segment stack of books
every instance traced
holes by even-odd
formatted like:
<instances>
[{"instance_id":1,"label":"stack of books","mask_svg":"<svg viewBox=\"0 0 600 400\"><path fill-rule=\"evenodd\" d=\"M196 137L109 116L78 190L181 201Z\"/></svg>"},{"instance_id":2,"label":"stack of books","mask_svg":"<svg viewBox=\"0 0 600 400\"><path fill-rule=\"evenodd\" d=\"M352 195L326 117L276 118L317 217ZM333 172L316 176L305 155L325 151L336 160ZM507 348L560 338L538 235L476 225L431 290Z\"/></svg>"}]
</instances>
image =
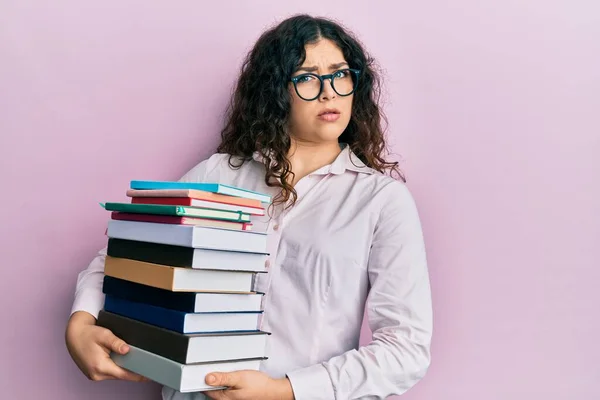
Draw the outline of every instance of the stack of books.
<instances>
[{"instance_id":1,"label":"stack of books","mask_svg":"<svg viewBox=\"0 0 600 400\"><path fill-rule=\"evenodd\" d=\"M104 208L112 213L107 228L108 243L103 288L105 303L97 321L98 325L108 328L131 347L127 355L111 354L112 359L120 366L181 392L192 392L216 389L205 384L205 376L211 372L226 372L245 369L259 370L260 362L266 358L265 351L268 333L260 330L262 294L252 290L256 273L266 273L267 233L252 231L252 218L265 215L265 206L271 202L270 196L230 186L208 183L188 183L157 181L132 181L126 195L132 199L130 203L104 203Z\"/></svg>"}]
</instances>

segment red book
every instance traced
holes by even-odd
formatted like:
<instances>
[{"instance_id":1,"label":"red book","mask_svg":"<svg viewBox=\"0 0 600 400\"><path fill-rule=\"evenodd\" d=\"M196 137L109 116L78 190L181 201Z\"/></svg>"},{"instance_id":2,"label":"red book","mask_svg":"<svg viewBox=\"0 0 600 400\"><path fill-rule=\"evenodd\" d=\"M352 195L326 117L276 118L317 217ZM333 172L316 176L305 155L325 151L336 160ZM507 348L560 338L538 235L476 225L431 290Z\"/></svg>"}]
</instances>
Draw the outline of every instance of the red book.
<instances>
[{"instance_id":1,"label":"red book","mask_svg":"<svg viewBox=\"0 0 600 400\"><path fill-rule=\"evenodd\" d=\"M198 190L184 189L163 189L143 190L129 189L126 196L135 198L140 197L167 198L186 198L209 201L226 204L245 206L255 208L262 208L262 203L258 200L249 199L202 191Z\"/></svg>"},{"instance_id":2,"label":"red book","mask_svg":"<svg viewBox=\"0 0 600 400\"><path fill-rule=\"evenodd\" d=\"M111 212L111 218L115 220L121 220L143 222L186 225L190 225L226 229L248 231L252 230L252 223L224 221L190 217L183 217L163 215L139 214L119 212Z\"/></svg>"}]
</instances>

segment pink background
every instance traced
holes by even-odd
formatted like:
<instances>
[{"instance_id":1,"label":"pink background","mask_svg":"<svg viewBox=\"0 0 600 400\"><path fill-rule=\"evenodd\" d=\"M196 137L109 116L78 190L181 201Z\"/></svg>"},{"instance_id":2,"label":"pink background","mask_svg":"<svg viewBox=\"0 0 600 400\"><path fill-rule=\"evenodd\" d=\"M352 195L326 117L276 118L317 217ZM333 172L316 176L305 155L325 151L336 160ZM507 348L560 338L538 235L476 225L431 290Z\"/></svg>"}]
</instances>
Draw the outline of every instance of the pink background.
<instances>
[{"instance_id":1,"label":"pink background","mask_svg":"<svg viewBox=\"0 0 600 400\"><path fill-rule=\"evenodd\" d=\"M214 150L228 94L243 56L266 25L301 10L339 18L357 33L385 69L392 149L403 157L403 167L420 208L428 246L435 308L433 363L426 378L402 399L521 400L600 399L599 245L600 123L600 3L594 1L555 0L366 2L362 1L328 2L308 0L296 5L281 1L154 2L141 0L52 2L16 0L0 3L0 189L4 199L0 208L1 306L0 397L8 399L159 399L157 385L119 382L91 383L81 375L66 353L63 337L77 275L105 242L104 228L107 217L97 202L122 199L130 178L175 179Z\"/></svg>"}]
</instances>

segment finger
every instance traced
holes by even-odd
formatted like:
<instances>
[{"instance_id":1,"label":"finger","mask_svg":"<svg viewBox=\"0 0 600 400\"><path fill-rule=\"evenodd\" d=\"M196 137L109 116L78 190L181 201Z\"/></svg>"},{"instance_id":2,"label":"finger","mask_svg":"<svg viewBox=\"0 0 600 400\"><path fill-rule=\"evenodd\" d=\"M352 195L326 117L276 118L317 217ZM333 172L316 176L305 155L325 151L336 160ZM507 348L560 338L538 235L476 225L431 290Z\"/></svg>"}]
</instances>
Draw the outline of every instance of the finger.
<instances>
[{"instance_id":1,"label":"finger","mask_svg":"<svg viewBox=\"0 0 600 400\"><path fill-rule=\"evenodd\" d=\"M122 379L111 375L94 373L87 377L91 380L94 381L115 380ZM133 377L124 380L135 382L147 382L151 381L147 378L142 376L137 375L137 379Z\"/></svg>"},{"instance_id":2,"label":"finger","mask_svg":"<svg viewBox=\"0 0 600 400\"><path fill-rule=\"evenodd\" d=\"M124 341L113 334L110 330L106 330L103 335L101 339L101 343L109 350L115 352L119 354L125 354L129 351L129 347Z\"/></svg>"},{"instance_id":3,"label":"finger","mask_svg":"<svg viewBox=\"0 0 600 400\"><path fill-rule=\"evenodd\" d=\"M104 381L102 380L116 379L113 377L111 377L107 375L98 373L90 373L88 376L89 379L93 381Z\"/></svg>"},{"instance_id":4,"label":"finger","mask_svg":"<svg viewBox=\"0 0 600 400\"><path fill-rule=\"evenodd\" d=\"M208 385L215 386L219 386L234 387L238 384L239 380L239 376L236 372L226 373L215 372L207 375L205 381Z\"/></svg>"},{"instance_id":5,"label":"finger","mask_svg":"<svg viewBox=\"0 0 600 400\"><path fill-rule=\"evenodd\" d=\"M111 362L105 364L102 369L98 372L103 375L109 376L109 379L115 379L131 381L136 382L140 382L149 381L149 379L145 377L132 372L120 367L111 361Z\"/></svg>"}]
</instances>

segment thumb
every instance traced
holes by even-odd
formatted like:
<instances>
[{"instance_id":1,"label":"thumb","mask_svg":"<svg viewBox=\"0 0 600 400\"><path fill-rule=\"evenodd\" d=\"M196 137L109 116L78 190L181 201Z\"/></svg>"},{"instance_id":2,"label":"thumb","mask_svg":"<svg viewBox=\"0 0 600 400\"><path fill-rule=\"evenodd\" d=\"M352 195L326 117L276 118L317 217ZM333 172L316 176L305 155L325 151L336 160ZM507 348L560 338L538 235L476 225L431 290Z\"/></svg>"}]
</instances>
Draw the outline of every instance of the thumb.
<instances>
[{"instance_id":1,"label":"thumb","mask_svg":"<svg viewBox=\"0 0 600 400\"><path fill-rule=\"evenodd\" d=\"M123 340L111 333L113 332L108 331L108 334L106 334L103 344L110 350L119 354L125 354L129 351L129 347Z\"/></svg>"},{"instance_id":2,"label":"thumb","mask_svg":"<svg viewBox=\"0 0 600 400\"><path fill-rule=\"evenodd\" d=\"M219 386L234 387L238 384L239 380L238 374L236 372L226 373L217 372L213 372L206 376L205 381L208 385L215 386Z\"/></svg>"}]
</instances>

